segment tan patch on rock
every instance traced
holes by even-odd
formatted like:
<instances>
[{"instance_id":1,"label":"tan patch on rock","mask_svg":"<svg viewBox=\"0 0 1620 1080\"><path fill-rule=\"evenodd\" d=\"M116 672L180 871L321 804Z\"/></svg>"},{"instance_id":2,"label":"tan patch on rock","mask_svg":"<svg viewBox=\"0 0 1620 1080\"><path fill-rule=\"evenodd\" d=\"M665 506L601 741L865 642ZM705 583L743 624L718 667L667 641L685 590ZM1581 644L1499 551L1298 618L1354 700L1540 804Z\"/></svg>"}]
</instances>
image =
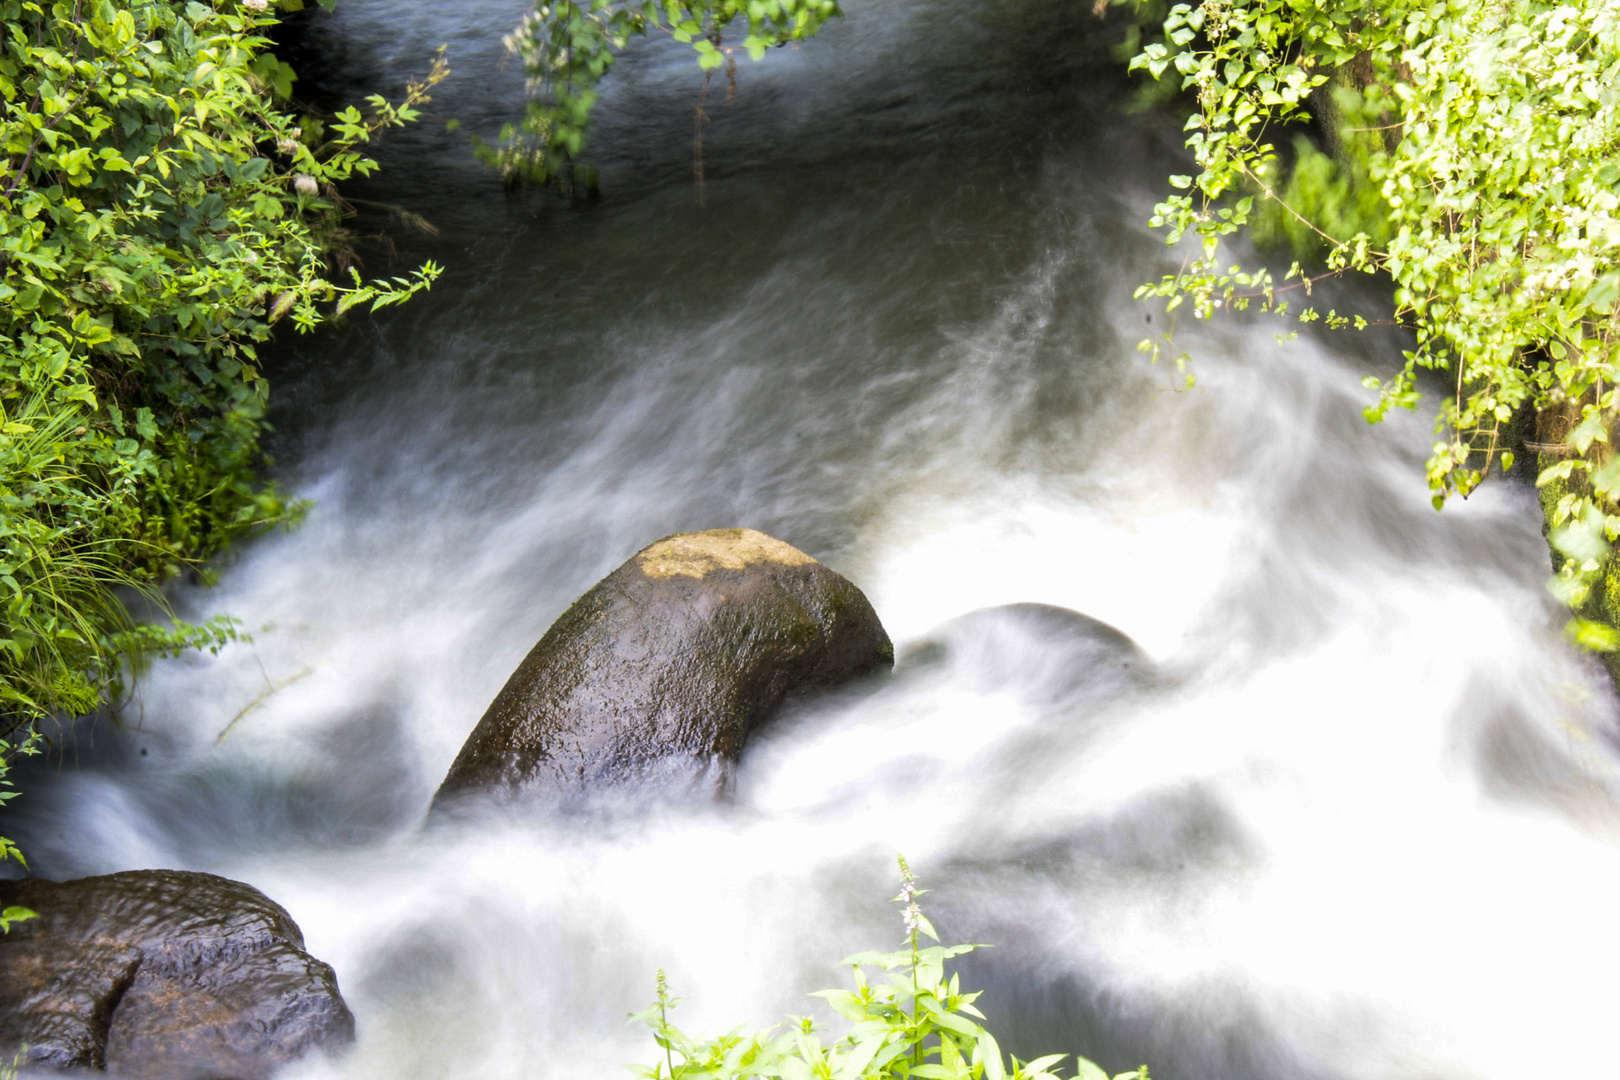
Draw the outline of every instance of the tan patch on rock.
<instances>
[{"instance_id":1,"label":"tan patch on rock","mask_svg":"<svg viewBox=\"0 0 1620 1080\"><path fill-rule=\"evenodd\" d=\"M637 557L638 566L647 577L661 580L680 575L701 579L719 569L739 570L758 563L773 563L789 566L813 564L816 560L786 543L752 529L723 529L672 536L657 542L642 551Z\"/></svg>"}]
</instances>

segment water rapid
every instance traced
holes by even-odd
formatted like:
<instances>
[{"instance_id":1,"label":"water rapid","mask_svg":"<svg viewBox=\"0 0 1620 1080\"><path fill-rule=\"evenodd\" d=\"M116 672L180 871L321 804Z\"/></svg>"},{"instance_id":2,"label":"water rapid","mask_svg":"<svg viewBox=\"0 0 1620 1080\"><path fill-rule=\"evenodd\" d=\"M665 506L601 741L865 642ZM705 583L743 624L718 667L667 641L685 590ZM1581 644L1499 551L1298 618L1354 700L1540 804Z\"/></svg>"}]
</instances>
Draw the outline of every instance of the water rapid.
<instances>
[{"instance_id":1,"label":"water rapid","mask_svg":"<svg viewBox=\"0 0 1620 1080\"><path fill-rule=\"evenodd\" d=\"M1105 32L1081 5L1024 0L867 0L807 46L776 51L703 99L703 186L692 179L698 79L680 47L639 46L609 80L594 144L606 197L590 207L502 190L466 148L519 110L523 80L499 48L522 0L355 0L309 26L304 43L334 97L397 91L443 41L453 70L423 124L382 144L380 177L355 189L358 233L389 231L400 251L358 244L371 273L395 273L429 256L449 269L423 301L277 348L277 474L313 505L305 525L245 549L216 588L181 593L184 613L242 617L253 642L157 666L121 719L80 730L65 759L29 773L5 827L54 878L147 866L209 870L255 884L288 908L338 976L360 1024L353 1052L293 1070L301 1080L587 1078L651 1057L651 1040L624 1023L667 970L687 1030L711 1033L807 1011L845 953L898 944L893 854L908 855L947 937L994 943L964 966L1003 1042L1021 1055L1078 1050L1116 1069L1147 1062L1160 1080L1496 1080L1548 1069L1608 1076L1612 982L1620 966L1620 784L1610 689L1559 641L1533 494L1497 483L1435 515L1423 487L1424 421L1364 424L1361 375L1389 371L1401 340L1376 332L1282 343L1259 321L1178 328L1200 380L1188 393L1133 350L1165 317L1130 300L1172 257L1142 223L1177 158L1174 118L1133 114ZM989 620L925 673L794 705L749 747L731 802L593 820L494 815L422 829L427 803L466 734L522 655L573 598L647 542L676 531L739 525L762 529L811 553L863 587L902 651L943 622L987 606L1033 601L1082 611L1131 635L1154 668L1142 685L1099 687L1075 677L1064 643ZM427 219L437 234L413 234L390 206Z\"/></svg>"}]
</instances>

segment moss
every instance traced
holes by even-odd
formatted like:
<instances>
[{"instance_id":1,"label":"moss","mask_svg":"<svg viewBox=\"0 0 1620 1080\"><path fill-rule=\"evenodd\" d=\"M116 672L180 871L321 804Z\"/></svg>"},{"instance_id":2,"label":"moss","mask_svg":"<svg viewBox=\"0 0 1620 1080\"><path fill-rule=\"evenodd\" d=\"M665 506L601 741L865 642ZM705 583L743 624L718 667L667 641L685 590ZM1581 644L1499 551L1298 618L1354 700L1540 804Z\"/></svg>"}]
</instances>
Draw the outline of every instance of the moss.
<instances>
[{"instance_id":1,"label":"moss","mask_svg":"<svg viewBox=\"0 0 1620 1080\"><path fill-rule=\"evenodd\" d=\"M1620 626L1620 561L1610 558L1604 567L1599 581L1594 588L1581 614L1588 618L1613 626ZM1620 690L1620 652L1603 652L1598 654L1604 662L1617 689Z\"/></svg>"},{"instance_id":2,"label":"moss","mask_svg":"<svg viewBox=\"0 0 1620 1080\"><path fill-rule=\"evenodd\" d=\"M1537 488L1543 519L1543 535L1548 537L1551 527L1553 511L1559 501L1568 490L1568 481L1561 479L1555 479ZM1538 469L1543 471L1554 462L1554 458L1547 454L1539 454L1538 459ZM1557 556L1555 551L1554 556L1556 561Z\"/></svg>"},{"instance_id":3,"label":"moss","mask_svg":"<svg viewBox=\"0 0 1620 1080\"><path fill-rule=\"evenodd\" d=\"M1585 602L1574 612L1577 616L1620 628L1620 560L1611 555L1606 561L1596 582L1592 587ZM1555 569L1563 563L1563 557L1550 543L1554 511L1560 500L1571 491L1570 481L1555 478L1539 488L1538 492L1543 521L1543 535L1549 537L1549 552ZM1599 653L1616 686L1620 691L1620 652ZM1544 470L1559 459L1543 453L1538 459L1539 468Z\"/></svg>"}]
</instances>

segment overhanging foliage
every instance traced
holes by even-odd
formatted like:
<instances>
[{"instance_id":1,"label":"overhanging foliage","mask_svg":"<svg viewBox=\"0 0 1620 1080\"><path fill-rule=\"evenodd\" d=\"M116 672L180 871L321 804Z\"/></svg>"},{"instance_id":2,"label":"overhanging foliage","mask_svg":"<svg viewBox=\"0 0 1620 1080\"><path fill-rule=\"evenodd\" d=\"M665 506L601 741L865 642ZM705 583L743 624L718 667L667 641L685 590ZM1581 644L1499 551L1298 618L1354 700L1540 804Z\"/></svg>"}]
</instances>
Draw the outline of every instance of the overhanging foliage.
<instances>
[{"instance_id":1,"label":"overhanging foliage","mask_svg":"<svg viewBox=\"0 0 1620 1080\"><path fill-rule=\"evenodd\" d=\"M358 148L383 127L406 122L444 71L442 60L397 109L375 98L369 117L351 107L332 122L330 138L277 107L265 78L263 29L273 22L266 0L221 3L0 0L5 27L0 53L0 448L0 737L53 715L78 714L96 706L144 651L220 645L235 633L228 619L203 626L135 626L124 605L125 589L145 590L219 552L233 539L287 519L294 508L256 476L267 393L256 348L284 316L308 330L324 317L318 305L379 307L407 298L438 274L430 263L405 280L330 283L321 238L335 211L333 184L374 167Z\"/></svg>"},{"instance_id":2,"label":"overhanging foliage","mask_svg":"<svg viewBox=\"0 0 1620 1080\"><path fill-rule=\"evenodd\" d=\"M1297 263L1279 283L1266 269L1233 266L1221 240L1250 224L1257 199L1277 199L1274 138L1331 93L1341 131L1376 136L1361 142L1368 174L1388 208L1389 242L1375 245L1367 233L1336 235L1296 207L1288 208L1323 241L1329 272L1385 272L1394 281L1395 316L1417 340L1394 379L1368 382L1380 392L1367 417L1379 420L1390 406L1415 407L1420 369L1445 370L1451 390L1439 398L1428 480L1436 509L1452 494L1467 495L1495 464L1511 467L1503 427L1522 407L1558 419L1539 482L1572 482L1550 509L1554 543L1563 557L1555 590L1579 610L1620 535L1620 462L1607 451L1620 401L1615 379L1620 343L1620 5L1613 0L1572 3L1526 0L1481 5L1463 0L1211 0L1199 6L1176 5L1163 23L1164 38L1146 46L1132 63L1157 77L1173 71L1197 104L1186 125L1197 174L1170 178L1181 191L1159 205L1154 222L1190 251L1182 270L1138 291L1209 319L1219 307L1247 307L1343 326L1353 321L1309 306L1311 280ZM1583 643L1612 650L1620 636L1591 619L1576 619L1571 628ZM1156 356L1167 342L1143 342Z\"/></svg>"},{"instance_id":3,"label":"overhanging foliage","mask_svg":"<svg viewBox=\"0 0 1620 1080\"><path fill-rule=\"evenodd\" d=\"M740 48L758 61L769 48L811 38L827 20L842 14L836 0L541 0L504 42L522 60L531 94L522 124L503 128L496 148L479 147L484 160L500 169L509 182L524 181L570 188L595 188L594 170L575 175L601 81L630 41L659 31L694 48L700 69L709 74L724 67L729 80L735 73L735 49ZM734 35L739 26L744 34L739 42Z\"/></svg>"}]
</instances>

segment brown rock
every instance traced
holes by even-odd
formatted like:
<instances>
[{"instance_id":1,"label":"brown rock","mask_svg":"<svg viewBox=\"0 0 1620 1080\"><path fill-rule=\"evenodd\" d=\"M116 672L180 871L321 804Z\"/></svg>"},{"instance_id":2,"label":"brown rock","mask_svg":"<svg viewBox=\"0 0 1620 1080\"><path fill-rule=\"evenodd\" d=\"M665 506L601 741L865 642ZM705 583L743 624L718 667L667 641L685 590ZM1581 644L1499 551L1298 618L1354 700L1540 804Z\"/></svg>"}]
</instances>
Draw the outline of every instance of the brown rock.
<instances>
[{"instance_id":1,"label":"brown rock","mask_svg":"<svg viewBox=\"0 0 1620 1080\"><path fill-rule=\"evenodd\" d=\"M474 791L538 791L566 801L596 790L637 781L712 782L716 767L737 759L747 738L793 690L832 686L893 662L893 646L861 590L801 551L754 530L731 529L669 536L643 550L588 591L555 622L505 685L467 740L435 798L440 806L451 796Z\"/></svg>"},{"instance_id":2,"label":"brown rock","mask_svg":"<svg viewBox=\"0 0 1620 1080\"><path fill-rule=\"evenodd\" d=\"M38 917L13 924L9 934L0 935L0 1051L7 1059L22 1046L27 1064L50 1067L103 1069L120 1076L172 1080L257 1080L313 1049L339 1047L353 1039L353 1018L339 993L332 968L304 952L301 932L288 913L253 887L209 874L149 869L58 883L38 879L0 883L0 905L30 907Z\"/></svg>"}]
</instances>

